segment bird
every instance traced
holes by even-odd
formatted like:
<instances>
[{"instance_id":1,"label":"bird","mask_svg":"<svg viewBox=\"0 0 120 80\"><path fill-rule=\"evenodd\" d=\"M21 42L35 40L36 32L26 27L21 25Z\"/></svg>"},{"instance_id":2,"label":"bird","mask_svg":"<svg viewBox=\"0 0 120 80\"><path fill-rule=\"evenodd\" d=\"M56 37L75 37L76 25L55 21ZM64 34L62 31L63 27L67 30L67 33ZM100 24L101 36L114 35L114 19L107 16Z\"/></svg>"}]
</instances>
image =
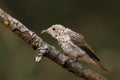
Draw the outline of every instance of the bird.
<instances>
[{"instance_id":1,"label":"bird","mask_svg":"<svg viewBox=\"0 0 120 80\"><path fill-rule=\"evenodd\" d=\"M102 70L107 71L109 70L105 67L104 66L101 62L99 58L95 55L93 50L91 46L85 41L84 36L68 28L64 27L65 26L58 24L54 24L56 25L53 25L47 29L42 31L41 33L46 33L50 35L55 39L59 42L58 43L62 49L65 55L72 59L73 60L75 60L81 62L81 61L84 62L90 63L96 65L102 69Z\"/></svg>"}]
</instances>

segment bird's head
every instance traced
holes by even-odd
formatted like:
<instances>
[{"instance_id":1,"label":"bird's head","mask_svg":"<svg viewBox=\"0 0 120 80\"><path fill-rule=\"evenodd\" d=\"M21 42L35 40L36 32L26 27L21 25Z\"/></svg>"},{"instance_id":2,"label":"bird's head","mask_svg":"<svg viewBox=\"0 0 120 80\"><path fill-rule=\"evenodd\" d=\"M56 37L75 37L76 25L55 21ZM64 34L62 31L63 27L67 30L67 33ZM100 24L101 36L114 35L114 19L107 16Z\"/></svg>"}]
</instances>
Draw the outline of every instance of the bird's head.
<instances>
[{"instance_id":1,"label":"bird's head","mask_svg":"<svg viewBox=\"0 0 120 80\"><path fill-rule=\"evenodd\" d=\"M64 32L66 28L64 26L56 24L57 25L54 25L47 29L42 31L41 33L46 33L50 34L53 38L57 39L57 37L62 36L60 35L64 34Z\"/></svg>"}]
</instances>

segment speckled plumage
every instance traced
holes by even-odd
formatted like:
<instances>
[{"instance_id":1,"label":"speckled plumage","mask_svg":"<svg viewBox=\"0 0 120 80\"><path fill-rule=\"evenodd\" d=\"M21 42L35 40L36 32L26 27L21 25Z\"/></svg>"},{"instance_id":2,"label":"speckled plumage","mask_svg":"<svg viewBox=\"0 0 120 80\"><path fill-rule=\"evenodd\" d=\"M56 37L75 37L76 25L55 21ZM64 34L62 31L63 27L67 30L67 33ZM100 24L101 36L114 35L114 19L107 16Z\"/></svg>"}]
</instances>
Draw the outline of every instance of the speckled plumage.
<instances>
[{"instance_id":1,"label":"speckled plumage","mask_svg":"<svg viewBox=\"0 0 120 80\"><path fill-rule=\"evenodd\" d=\"M65 55L69 56L70 58L75 59L78 61L83 61L89 63L91 63L97 65L102 69L106 71L108 70L100 63L100 59L95 55L93 50L92 49L86 42L84 39L84 37L82 35L75 32L70 29L63 27L65 26L60 25L56 25L58 24L52 26L46 30L43 30L42 33L46 32L47 33L49 34L58 41L58 43L61 47L63 50Z\"/></svg>"}]
</instances>

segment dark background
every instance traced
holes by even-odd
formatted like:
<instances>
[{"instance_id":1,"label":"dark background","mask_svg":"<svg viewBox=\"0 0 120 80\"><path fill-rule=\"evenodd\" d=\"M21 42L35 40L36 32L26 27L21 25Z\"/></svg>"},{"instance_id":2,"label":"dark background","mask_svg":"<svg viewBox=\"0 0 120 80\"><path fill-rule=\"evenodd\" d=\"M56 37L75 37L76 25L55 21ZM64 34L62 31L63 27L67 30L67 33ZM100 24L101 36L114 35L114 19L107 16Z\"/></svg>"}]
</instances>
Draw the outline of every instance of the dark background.
<instances>
[{"instance_id":1,"label":"dark background","mask_svg":"<svg viewBox=\"0 0 120 80\"><path fill-rule=\"evenodd\" d=\"M0 8L1 8L12 16L19 20L20 21L30 29L34 31L41 36L44 40L45 41L52 45L57 46L59 50L60 49L57 45L55 40L46 34L42 35L40 33L42 30L47 28L54 24L61 24L75 31L84 35L88 43L91 44L96 53L96 54L101 60L104 65L110 69L110 73L105 73L95 66L86 64L84 65L87 66L91 69L103 75L109 79L110 80L119 80L120 78L120 41L120 36L119 38L120 32L120 0L0 0ZM43 59L41 63L35 63L34 59L35 53L35 51L31 49L31 47L13 33L6 28L6 27L1 24L0 25L0 80L82 80L65 70L55 63L50 60L46 58Z\"/></svg>"}]
</instances>

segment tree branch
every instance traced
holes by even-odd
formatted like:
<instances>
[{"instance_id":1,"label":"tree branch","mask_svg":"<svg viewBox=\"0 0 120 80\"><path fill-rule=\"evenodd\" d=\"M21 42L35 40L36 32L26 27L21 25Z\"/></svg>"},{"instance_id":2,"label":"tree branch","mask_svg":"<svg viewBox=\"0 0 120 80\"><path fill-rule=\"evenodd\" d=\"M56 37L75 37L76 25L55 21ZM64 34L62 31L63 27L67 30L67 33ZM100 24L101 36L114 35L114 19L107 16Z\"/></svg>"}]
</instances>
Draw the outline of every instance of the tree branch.
<instances>
[{"instance_id":1,"label":"tree branch","mask_svg":"<svg viewBox=\"0 0 120 80\"><path fill-rule=\"evenodd\" d=\"M80 77L86 80L107 80L107 79L96 73L88 69L83 66L78 62L75 62L70 59L68 59L68 57L63 54L54 47L50 45L45 42L36 34L32 31L30 30L20 22L14 18L9 15L1 9L0 10L0 22L3 24L13 32L17 34L20 37L31 46L32 46L33 49L37 51L37 53L42 54L46 57L47 57L58 64L62 67L73 73L79 77Z\"/></svg>"}]
</instances>

